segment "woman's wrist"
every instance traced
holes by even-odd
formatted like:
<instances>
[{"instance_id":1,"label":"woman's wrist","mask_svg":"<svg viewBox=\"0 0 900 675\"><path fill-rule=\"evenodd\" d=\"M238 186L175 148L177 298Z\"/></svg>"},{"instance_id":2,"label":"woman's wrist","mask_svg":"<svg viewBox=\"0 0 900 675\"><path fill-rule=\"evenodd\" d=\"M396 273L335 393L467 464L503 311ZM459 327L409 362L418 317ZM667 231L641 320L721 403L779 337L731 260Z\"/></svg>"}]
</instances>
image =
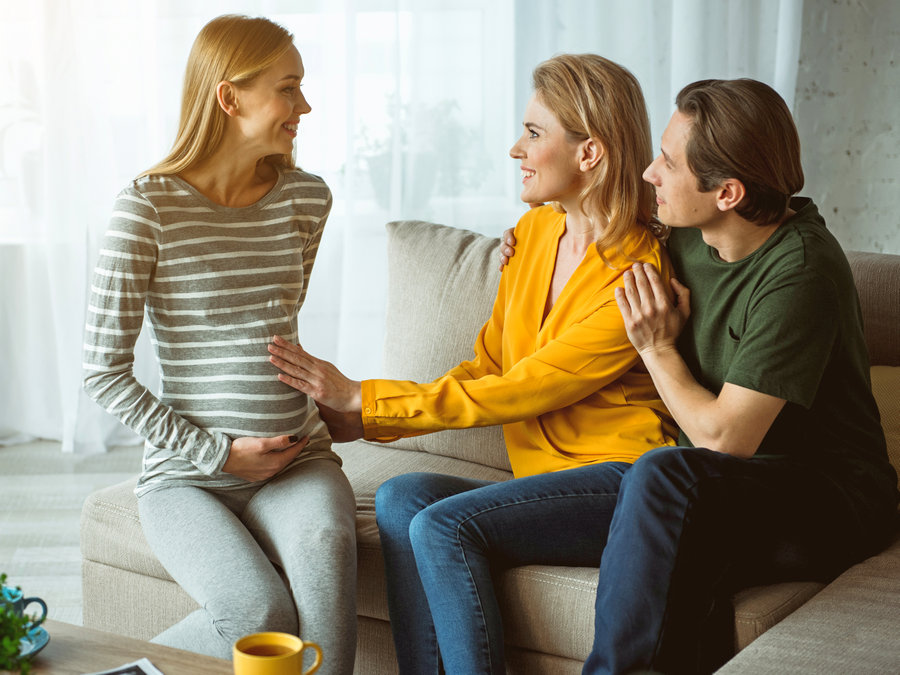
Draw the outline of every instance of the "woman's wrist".
<instances>
[{"instance_id":1,"label":"woman's wrist","mask_svg":"<svg viewBox=\"0 0 900 675\"><path fill-rule=\"evenodd\" d=\"M352 394L350 402L350 407L348 412L362 414L362 381L353 381L353 385Z\"/></svg>"}]
</instances>

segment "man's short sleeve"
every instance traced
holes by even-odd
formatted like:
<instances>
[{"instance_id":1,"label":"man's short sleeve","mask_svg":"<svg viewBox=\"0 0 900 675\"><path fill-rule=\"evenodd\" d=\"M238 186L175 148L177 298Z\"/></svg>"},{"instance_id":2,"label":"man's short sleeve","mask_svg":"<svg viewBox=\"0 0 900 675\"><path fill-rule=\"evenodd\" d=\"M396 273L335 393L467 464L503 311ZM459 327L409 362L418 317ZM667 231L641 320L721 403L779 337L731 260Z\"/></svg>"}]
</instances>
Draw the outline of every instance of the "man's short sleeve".
<instances>
[{"instance_id":1,"label":"man's short sleeve","mask_svg":"<svg viewBox=\"0 0 900 675\"><path fill-rule=\"evenodd\" d=\"M743 327L729 326L729 339L735 353L724 379L727 382L784 399L807 408L812 405L839 331L835 318L838 314L836 292L832 282L820 275L805 271L794 272L775 278L757 291L751 300Z\"/></svg>"}]
</instances>

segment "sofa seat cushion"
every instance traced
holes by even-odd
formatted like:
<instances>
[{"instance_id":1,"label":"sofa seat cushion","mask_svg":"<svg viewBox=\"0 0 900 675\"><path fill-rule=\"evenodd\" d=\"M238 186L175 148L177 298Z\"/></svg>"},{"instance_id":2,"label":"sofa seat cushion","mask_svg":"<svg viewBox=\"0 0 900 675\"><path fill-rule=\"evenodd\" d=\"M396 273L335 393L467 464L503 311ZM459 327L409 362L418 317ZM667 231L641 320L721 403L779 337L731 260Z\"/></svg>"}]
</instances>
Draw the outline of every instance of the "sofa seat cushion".
<instances>
[{"instance_id":1,"label":"sofa seat cushion","mask_svg":"<svg viewBox=\"0 0 900 675\"><path fill-rule=\"evenodd\" d=\"M593 637L593 610L597 584L597 568L585 568L532 565L506 570L498 580L498 593L503 611L508 645L522 649L578 660L586 659ZM359 560L358 614L375 621L388 621L384 567L375 517L374 496L378 486L392 476L415 471L446 473L486 480L506 480L512 476L509 472L458 459L363 441L335 446L344 461L344 469L355 490L357 502L357 529ZM171 582L171 578L150 550L140 526L134 489L135 478L94 492L86 501L82 513L82 556L92 567ZM737 647L741 648L796 609L819 590L820 585L799 582L747 589L735 597Z\"/></svg>"},{"instance_id":2,"label":"sofa seat cushion","mask_svg":"<svg viewBox=\"0 0 900 675\"><path fill-rule=\"evenodd\" d=\"M137 481L135 477L96 491L88 496L82 508L81 521L81 553L84 560L126 570L142 575L167 580L172 579L149 548L141 528L134 491Z\"/></svg>"},{"instance_id":3,"label":"sofa seat cushion","mask_svg":"<svg viewBox=\"0 0 900 675\"><path fill-rule=\"evenodd\" d=\"M579 660L586 658L593 640L593 611L598 572L596 568L562 567L534 565L510 569L502 574L497 588L503 611L507 643L512 646ZM357 527L359 567L357 612L361 616L388 621L387 598L383 560L375 517L374 494L380 484L393 476L413 472L447 473L482 480L507 480L512 476L509 472L445 456L407 450L362 441L334 447L344 461L344 468L355 490L357 501Z\"/></svg>"},{"instance_id":4,"label":"sofa seat cushion","mask_svg":"<svg viewBox=\"0 0 900 675\"><path fill-rule=\"evenodd\" d=\"M365 441L359 441L351 443L335 445L335 450L344 461L343 468L350 481L356 495L357 511L358 583L358 615L388 621L388 614L384 567L375 515L374 493L383 482L395 476L412 472L427 472L449 474L482 480L500 481L512 477L510 472L446 456L407 450Z\"/></svg>"},{"instance_id":5,"label":"sofa seat cushion","mask_svg":"<svg viewBox=\"0 0 900 675\"><path fill-rule=\"evenodd\" d=\"M503 613L507 645L523 649L583 661L590 651L594 630L593 618L598 574L597 568L530 565L507 570L499 576L497 592ZM507 480L512 475L508 472L448 457L361 441L335 446L356 494L359 568L357 612L360 616L388 621L388 614L384 567L374 509L374 495L378 486L390 477L411 472L429 472L446 473L484 480ZM740 649L805 602L822 588L821 584L809 582L794 582L748 589L735 597L736 647Z\"/></svg>"},{"instance_id":6,"label":"sofa seat cushion","mask_svg":"<svg viewBox=\"0 0 900 675\"><path fill-rule=\"evenodd\" d=\"M593 611L598 569L533 565L506 570L499 579L498 592L503 610L508 644L532 652L540 652L577 660L586 659L593 637ZM486 480L505 480L511 478L510 472L445 456L406 450L387 445L360 441L335 446L344 461L344 469L356 492L359 565L358 614L373 621L388 621L384 568L374 510L374 496L378 486L392 476L415 471L446 473ZM81 528L82 556L91 569L114 575L116 570L126 578L148 577L171 583L171 578L150 550L140 526L133 478L97 491L88 497L83 508ZM736 596L737 640L739 649L795 609L818 590L819 585L799 583L749 589ZM171 617L155 628L160 630L175 618ZM142 640L151 635L140 633Z\"/></svg>"},{"instance_id":7,"label":"sofa seat cushion","mask_svg":"<svg viewBox=\"0 0 900 675\"><path fill-rule=\"evenodd\" d=\"M824 587L823 583L812 581L804 582L788 582L748 588L737 593L734 598L735 618L735 649L739 652L759 636L804 604Z\"/></svg>"},{"instance_id":8,"label":"sofa seat cushion","mask_svg":"<svg viewBox=\"0 0 900 675\"><path fill-rule=\"evenodd\" d=\"M877 674L894 675L900 671L900 641L897 636L900 620L900 534L886 550L852 567L805 604L760 637L723 667L719 672L728 675L750 674L757 675L818 675L823 672L872 675Z\"/></svg>"},{"instance_id":9,"label":"sofa seat cushion","mask_svg":"<svg viewBox=\"0 0 900 675\"><path fill-rule=\"evenodd\" d=\"M387 621L386 596L378 533L375 521L374 495L379 484L396 475L417 471L452 474L485 480L505 480L511 477L510 472L449 457L394 448L389 445L360 441L352 443L336 445L335 449L344 461L344 469L356 493L357 505L357 535L360 552L360 614ZM81 552L84 560L171 582L171 577L152 552L141 528L134 491L137 476L91 493L84 503L81 519Z\"/></svg>"}]
</instances>

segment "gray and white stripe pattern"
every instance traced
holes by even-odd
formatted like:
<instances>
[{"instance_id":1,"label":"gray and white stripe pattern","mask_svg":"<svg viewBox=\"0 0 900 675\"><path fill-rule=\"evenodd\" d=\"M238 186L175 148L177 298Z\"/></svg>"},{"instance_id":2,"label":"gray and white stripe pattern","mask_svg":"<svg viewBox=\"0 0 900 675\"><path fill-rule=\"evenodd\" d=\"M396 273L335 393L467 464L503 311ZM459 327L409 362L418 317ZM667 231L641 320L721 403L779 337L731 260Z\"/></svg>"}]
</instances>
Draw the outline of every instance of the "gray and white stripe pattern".
<instances>
[{"instance_id":1,"label":"gray and white stripe pattern","mask_svg":"<svg viewBox=\"0 0 900 675\"><path fill-rule=\"evenodd\" d=\"M146 439L143 471L136 493L172 482L220 487L239 486L247 483L221 471L233 438L243 436L310 435L310 444L296 462L331 453L328 433L310 399L278 381L265 348L274 335L297 340L297 313L303 301L331 201L330 191L322 179L296 169L280 171L276 186L260 201L248 207L232 208L217 205L175 176L148 176L134 182L119 194L93 277L87 316L84 352L85 390L103 407ZM152 395L133 375L133 349L146 314L161 373L160 395Z\"/></svg>"}]
</instances>

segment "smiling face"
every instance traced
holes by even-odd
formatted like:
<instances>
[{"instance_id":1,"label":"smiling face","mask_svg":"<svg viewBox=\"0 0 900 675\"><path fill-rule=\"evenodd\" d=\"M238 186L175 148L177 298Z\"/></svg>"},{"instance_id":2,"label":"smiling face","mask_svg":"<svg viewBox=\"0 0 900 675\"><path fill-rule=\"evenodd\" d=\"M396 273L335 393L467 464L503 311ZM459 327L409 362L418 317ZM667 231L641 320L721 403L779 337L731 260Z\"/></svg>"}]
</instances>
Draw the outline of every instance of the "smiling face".
<instances>
[{"instance_id":1,"label":"smiling face","mask_svg":"<svg viewBox=\"0 0 900 675\"><path fill-rule=\"evenodd\" d=\"M700 192L697 178L688 167L686 148L691 132L691 118L676 110L662 136L661 152L646 169L643 174L644 180L656 187L656 199L658 206L658 218L664 224L671 227L700 227L715 220L721 215L716 202L717 189L706 192Z\"/></svg>"},{"instance_id":2,"label":"smiling face","mask_svg":"<svg viewBox=\"0 0 900 675\"><path fill-rule=\"evenodd\" d=\"M523 134L510 150L510 156L520 161L523 187L520 199L527 203L535 203L557 201L564 204L578 198L584 183L583 175L579 170L579 142L571 140L555 115L545 107L538 96L533 95L526 108Z\"/></svg>"},{"instance_id":3,"label":"smiling face","mask_svg":"<svg viewBox=\"0 0 900 675\"><path fill-rule=\"evenodd\" d=\"M241 88L237 91L238 110L237 119L240 132L245 142L249 143L255 153L261 157L278 154L287 155L291 154L300 116L312 110L299 88L305 72L298 49L291 46L278 60L259 74L249 86Z\"/></svg>"}]
</instances>

